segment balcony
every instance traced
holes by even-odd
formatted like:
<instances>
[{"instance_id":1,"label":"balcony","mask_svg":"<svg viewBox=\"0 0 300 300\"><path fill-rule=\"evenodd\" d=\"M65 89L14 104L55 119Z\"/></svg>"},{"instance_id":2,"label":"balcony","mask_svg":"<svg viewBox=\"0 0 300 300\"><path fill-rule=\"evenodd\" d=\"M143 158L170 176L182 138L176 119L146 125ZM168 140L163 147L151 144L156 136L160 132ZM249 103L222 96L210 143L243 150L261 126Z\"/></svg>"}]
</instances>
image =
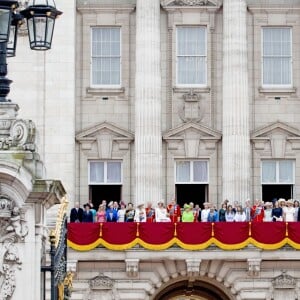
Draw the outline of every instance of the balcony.
<instances>
[{"instance_id":1,"label":"balcony","mask_svg":"<svg viewBox=\"0 0 300 300\"><path fill-rule=\"evenodd\" d=\"M102 247L112 250L127 250L137 246L142 247L148 250L165 250L173 246L179 247L185 250L203 250L213 246L225 250L237 250L245 248L250 245L266 250L276 250L288 245L295 249L300 249L300 222L267 222L263 223L257 222L238 222L230 223L222 222L212 223L201 222L197 223L70 223L68 226L68 245L75 250L80 251L86 251L91 250L97 247Z\"/></svg>"}]
</instances>

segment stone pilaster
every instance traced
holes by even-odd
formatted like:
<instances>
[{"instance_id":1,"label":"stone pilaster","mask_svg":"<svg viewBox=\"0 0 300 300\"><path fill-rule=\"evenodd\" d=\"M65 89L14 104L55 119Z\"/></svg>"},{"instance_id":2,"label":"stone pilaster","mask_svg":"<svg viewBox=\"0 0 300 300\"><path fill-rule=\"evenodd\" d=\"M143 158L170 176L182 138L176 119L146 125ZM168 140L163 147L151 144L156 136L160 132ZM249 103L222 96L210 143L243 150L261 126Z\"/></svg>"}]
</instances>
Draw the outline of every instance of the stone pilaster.
<instances>
[{"instance_id":1,"label":"stone pilaster","mask_svg":"<svg viewBox=\"0 0 300 300\"><path fill-rule=\"evenodd\" d=\"M248 84L247 61L247 27L246 25L247 9L245 0L224 0L223 7L223 105L223 199L228 198L231 202L237 200L243 202L249 197L250 189L250 150L249 127L249 107Z\"/></svg>"},{"instance_id":2,"label":"stone pilaster","mask_svg":"<svg viewBox=\"0 0 300 300\"><path fill-rule=\"evenodd\" d=\"M136 13L136 52L135 97L135 172L136 181L135 194L136 203L145 203L149 200L155 202L161 199L162 155L161 116L161 87L160 54L160 0L137 0Z\"/></svg>"}]
</instances>

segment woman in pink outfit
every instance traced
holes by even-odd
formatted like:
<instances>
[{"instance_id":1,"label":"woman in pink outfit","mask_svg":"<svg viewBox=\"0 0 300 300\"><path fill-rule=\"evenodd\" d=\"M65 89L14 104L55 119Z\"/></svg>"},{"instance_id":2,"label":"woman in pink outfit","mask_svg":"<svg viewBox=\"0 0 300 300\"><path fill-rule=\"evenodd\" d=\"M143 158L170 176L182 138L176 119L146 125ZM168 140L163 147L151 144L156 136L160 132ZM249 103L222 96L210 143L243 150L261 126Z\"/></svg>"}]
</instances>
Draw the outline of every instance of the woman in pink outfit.
<instances>
[{"instance_id":1,"label":"woman in pink outfit","mask_svg":"<svg viewBox=\"0 0 300 300\"><path fill-rule=\"evenodd\" d=\"M101 223L106 221L106 215L105 208L103 204L99 205L99 208L96 214L96 221Z\"/></svg>"}]
</instances>

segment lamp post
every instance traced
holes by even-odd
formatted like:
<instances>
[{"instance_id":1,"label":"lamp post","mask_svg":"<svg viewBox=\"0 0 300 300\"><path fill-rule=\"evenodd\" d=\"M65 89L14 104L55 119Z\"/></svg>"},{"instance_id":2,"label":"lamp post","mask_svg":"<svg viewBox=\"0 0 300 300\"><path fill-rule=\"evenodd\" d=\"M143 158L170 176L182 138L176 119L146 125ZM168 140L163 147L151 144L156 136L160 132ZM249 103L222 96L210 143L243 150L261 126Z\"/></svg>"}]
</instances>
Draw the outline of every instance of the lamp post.
<instances>
[{"instance_id":1,"label":"lamp post","mask_svg":"<svg viewBox=\"0 0 300 300\"><path fill-rule=\"evenodd\" d=\"M51 48L55 19L63 13L56 9L54 0L30 0L27 7L19 13L16 11L19 6L19 2L15 0L0 0L0 104L4 106L11 102L7 97L10 91L11 80L7 78L7 57L15 56L16 50L18 28L22 23L24 17L27 21L27 24L30 48L34 50L47 50ZM63 246L57 247L55 245L55 238L53 234L50 235L50 254L51 262L50 266L41 266L41 272L51 272L51 300L57 300L57 287L55 283L55 273L59 265L63 263L65 265L66 258L61 253L64 248ZM65 239L65 230L63 233Z\"/></svg>"},{"instance_id":2,"label":"lamp post","mask_svg":"<svg viewBox=\"0 0 300 300\"><path fill-rule=\"evenodd\" d=\"M49 50L51 47L54 28L55 20L62 12L56 9L54 0L31 0L26 9L20 11L20 14L16 13L16 9L20 6L17 0L0 0L0 102L11 102L6 98L10 91L10 85L12 81L6 77L7 75L7 66L6 57L14 56L16 51L18 26L22 23L23 16L27 21L30 48L33 50Z\"/></svg>"}]
</instances>

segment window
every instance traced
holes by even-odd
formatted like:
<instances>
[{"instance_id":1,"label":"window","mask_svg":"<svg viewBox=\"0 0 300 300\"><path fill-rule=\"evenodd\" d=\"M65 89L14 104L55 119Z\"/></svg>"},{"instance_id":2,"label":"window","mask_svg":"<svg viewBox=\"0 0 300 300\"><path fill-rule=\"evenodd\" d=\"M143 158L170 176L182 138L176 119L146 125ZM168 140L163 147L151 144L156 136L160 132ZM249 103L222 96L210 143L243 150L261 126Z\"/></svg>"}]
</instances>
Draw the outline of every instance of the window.
<instances>
[{"instance_id":1,"label":"window","mask_svg":"<svg viewBox=\"0 0 300 300\"><path fill-rule=\"evenodd\" d=\"M95 185L100 184L120 184L122 180L121 181L122 173L121 175L122 170L120 161L90 161L89 164L89 184Z\"/></svg>"},{"instance_id":2,"label":"window","mask_svg":"<svg viewBox=\"0 0 300 300\"><path fill-rule=\"evenodd\" d=\"M263 28L262 31L263 48L262 51L263 55L262 60L263 86L292 86L292 35L291 28Z\"/></svg>"},{"instance_id":3,"label":"window","mask_svg":"<svg viewBox=\"0 0 300 300\"><path fill-rule=\"evenodd\" d=\"M294 168L295 164L293 160L263 160L262 163L262 172L261 176L262 180L262 184L294 184Z\"/></svg>"},{"instance_id":4,"label":"window","mask_svg":"<svg viewBox=\"0 0 300 300\"><path fill-rule=\"evenodd\" d=\"M120 86L120 74L121 70L120 66L121 62L121 54L120 31L120 27L93 27L91 37L92 35L92 71L92 86Z\"/></svg>"},{"instance_id":5,"label":"window","mask_svg":"<svg viewBox=\"0 0 300 300\"><path fill-rule=\"evenodd\" d=\"M202 26L196 27L177 27L177 85L206 85L207 80L206 75L206 62L207 56L206 43L206 27Z\"/></svg>"},{"instance_id":6,"label":"window","mask_svg":"<svg viewBox=\"0 0 300 300\"><path fill-rule=\"evenodd\" d=\"M208 161L204 160L196 160L194 161L177 161L176 164L176 183L208 183Z\"/></svg>"}]
</instances>

